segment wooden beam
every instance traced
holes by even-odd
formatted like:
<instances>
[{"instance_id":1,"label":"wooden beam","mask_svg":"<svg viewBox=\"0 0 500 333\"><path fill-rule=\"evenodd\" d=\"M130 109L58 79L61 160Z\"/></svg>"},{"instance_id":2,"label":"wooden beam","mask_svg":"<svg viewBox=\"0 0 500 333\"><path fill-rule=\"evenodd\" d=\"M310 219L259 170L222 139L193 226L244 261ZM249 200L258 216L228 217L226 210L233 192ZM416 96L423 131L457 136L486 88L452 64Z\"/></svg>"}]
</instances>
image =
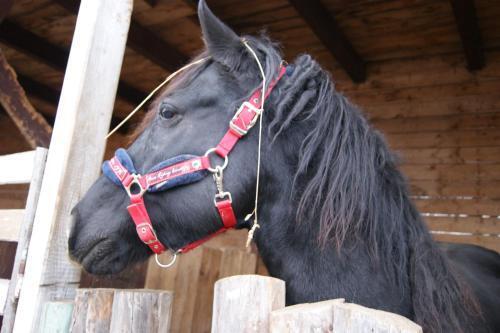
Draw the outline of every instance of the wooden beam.
<instances>
[{"instance_id":1,"label":"wooden beam","mask_svg":"<svg viewBox=\"0 0 500 333\"><path fill-rule=\"evenodd\" d=\"M458 30L461 40L467 63L467 67L470 71L482 69L485 65L485 58L483 49L482 40L477 18L474 0L450 0Z\"/></svg>"},{"instance_id":2,"label":"wooden beam","mask_svg":"<svg viewBox=\"0 0 500 333\"><path fill-rule=\"evenodd\" d=\"M23 89L17 80L16 74L8 62L0 48L0 103L18 128L23 136L33 149L38 146L47 147L49 146L52 129L45 119L38 113L29 101Z\"/></svg>"},{"instance_id":3,"label":"wooden beam","mask_svg":"<svg viewBox=\"0 0 500 333\"><path fill-rule=\"evenodd\" d=\"M23 219L24 213L24 209L0 209L0 241L18 242L19 233Z\"/></svg>"},{"instance_id":4,"label":"wooden beam","mask_svg":"<svg viewBox=\"0 0 500 333\"><path fill-rule=\"evenodd\" d=\"M135 51L141 54L153 62L170 72L174 72L181 65L185 63L189 60L189 57L181 52L175 47L165 41L153 32L132 19L130 26L128 40L128 45ZM77 14L80 1L78 0L56 0L54 1L73 14Z\"/></svg>"},{"instance_id":5,"label":"wooden beam","mask_svg":"<svg viewBox=\"0 0 500 333\"><path fill-rule=\"evenodd\" d=\"M4 20L0 25L0 41L21 52L36 58L56 70L63 72L66 67L69 51L63 48L49 42L39 36L9 20ZM118 94L126 100L134 104L139 104L146 95L145 93L122 81L119 82Z\"/></svg>"},{"instance_id":6,"label":"wooden beam","mask_svg":"<svg viewBox=\"0 0 500 333\"><path fill-rule=\"evenodd\" d=\"M79 10L70 54L61 94L51 146L49 151L34 222L32 234L13 332L33 332L38 325L43 304L49 301L62 301L74 298L80 278L80 269L68 259L67 239L68 231L71 225L71 210L99 175L108 130L116 94L133 4L133 0L103 0L99 1L84 0Z\"/></svg>"},{"instance_id":7,"label":"wooden beam","mask_svg":"<svg viewBox=\"0 0 500 333\"><path fill-rule=\"evenodd\" d=\"M50 87L27 76L18 73L18 80L22 87L26 90L27 94L37 97L51 104L56 108L59 101L60 92L57 90ZM53 126L55 121L55 114L49 114L41 113L50 125ZM113 115L111 122L111 128L113 128L120 123L124 119L114 116ZM127 133L130 128L130 123L126 123L117 131L123 134Z\"/></svg>"},{"instance_id":8,"label":"wooden beam","mask_svg":"<svg viewBox=\"0 0 500 333\"><path fill-rule=\"evenodd\" d=\"M11 184L29 184L31 180L34 165L35 151L30 151L0 156L0 185Z\"/></svg>"},{"instance_id":9,"label":"wooden beam","mask_svg":"<svg viewBox=\"0 0 500 333\"><path fill-rule=\"evenodd\" d=\"M355 83L360 83L366 81L366 65L364 61L351 44L338 25L334 17L330 14L325 6L318 0L289 0L290 4L294 7L310 27L319 39L335 58Z\"/></svg>"}]
</instances>

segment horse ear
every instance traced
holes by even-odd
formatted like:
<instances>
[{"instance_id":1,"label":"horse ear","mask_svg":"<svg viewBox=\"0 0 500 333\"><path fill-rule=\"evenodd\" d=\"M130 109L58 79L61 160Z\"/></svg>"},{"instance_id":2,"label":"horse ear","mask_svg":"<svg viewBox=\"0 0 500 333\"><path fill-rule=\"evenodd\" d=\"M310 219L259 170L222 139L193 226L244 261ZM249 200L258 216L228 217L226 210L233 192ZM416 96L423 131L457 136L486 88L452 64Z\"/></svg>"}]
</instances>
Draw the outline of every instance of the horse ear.
<instances>
[{"instance_id":1,"label":"horse ear","mask_svg":"<svg viewBox=\"0 0 500 333\"><path fill-rule=\"evenodd\" d=\"M204 40L210 55L216 59L222 59L235 48L235 46L240 44L240 39L236 33L219 19L213 13L208 7L205 0L200 0L198 6L198 14Z\"/></svg>"}]
</instances>

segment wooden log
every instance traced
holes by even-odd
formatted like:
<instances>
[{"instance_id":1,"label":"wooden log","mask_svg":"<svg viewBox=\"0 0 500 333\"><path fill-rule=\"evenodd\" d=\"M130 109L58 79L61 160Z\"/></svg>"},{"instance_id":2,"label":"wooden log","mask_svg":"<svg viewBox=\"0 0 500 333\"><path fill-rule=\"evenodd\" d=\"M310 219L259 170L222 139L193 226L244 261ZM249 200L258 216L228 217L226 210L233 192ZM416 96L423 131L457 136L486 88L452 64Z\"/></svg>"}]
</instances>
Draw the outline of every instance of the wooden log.
<instances>
[{"instance_id":1,"label":"wooden log","mask_svg":"<svg viewBox=\"0 0 500 333\"><path fill-rule=\"evenodd\" d=\"M333 332L344 332L359 333L364 332L381 333L385 332L398 333L422 333L422 328L418 325L405 317L392 313L368 308L355 304L338 302L333 304L334 313L333 328Z\"/></svg>"},{"instance_id":2,"label":"wooden log","mask_svg":"<svg viewBox=\"0 0 500 333\"><path fill-rule=\"evenodd\" d=\"M215 285L212 324L212 333L231 332L269 332L270 324L270 315L272 311L285 307L285 282L276 278L253 275L238 275L219 280Z\"/></svg>"},{"instance_id":3,"label":"wooden log","mask_svg":"<svg viewBox=\"0 0 500 333\"><path fill-rule=\"evenodd\" d=\"M40 313L40 305L47 301L54 300L74 299L80 276L80 269L68 259L67 241L68 229L71 224L71 209L99 175L100 165L105 148L105 137L108 130L113 108L132 10L133 0L115 1L110 0L98 1L84 0L81 4L64 81L43 181L29 249L25 275L13 332L29 332L37 325Z\"/></svg>"},{"instance_id":4,"label":"wooden log","mask_svg":"<svg viewBox=\"0 0 500 333\"><path fill-rule=\"evenodd\" d=\"M21 184L30 183L33 171L34 162L35 156L35 150L31 151L0 156L0 185L7 184Z\"/></svg>"},{"instance_id":5,"label":"wooden log","mask_svg":"<svg viewBox=\"0 0 500 333\"><path fill-rule=\"evenodd\" d=\"M26 140L32 148L36 148L37 146L48 147L50 140L52 129L42 115L38 113L28 99L24 90L17 80L16 74L7 61L1 49L0 50L0 103L12 119Z\"/></svg>"},{"instance_id":6,"label":"wooden log","mask_svg":"<svg viewBox=\"0 0 500 333\"><path fill-rule=\"evenodd\" d=\"M116 290L113 301L112 316L109 333L146 332L157 333L164 332L168 332L170 328L172 306L173 296L171 292L165 291L141 290Z\"/></svg>"},{"instance_id":7,"label":"wooden log","mask_svg":"<svg viewBox=\"0 0 500 333\"><path fill-rule=\"evenodd\" d=\"M23 209L0 209L0 241L4 241L17 242L23 219L24 211Z\"/></svg>"},{"instance_id":8,"label":"wooden log","mask_svg":"<svg viewBox=\"0 0 500 333\"><path fill-rule=\"evenodd\" d=\"M314 303L307 303L290 306L277 310L271 312L270 327L270 332L283 333L290 333L294 332L298 333L305 332L332 332L333 326L333 318L334 314L333 309L333 304L345 301L342 299L334 299L336 300L331 300Z\"/></svg>"},{"instance_id":9,"label":"wooden log","mask_svg":"<svg viewBox=\"0 0 500 333\"><path fill-rule=\"evenodd\" d=\"M5 308L1 333L12 333L20 291L22 285L28 249L32 233L34 219L38 202L45 166L47 154L47 149L43 148L37 148L35 152L31 181L24 211L23 220L18 236L18 240L11 278L11 282L8 291L7 302Z\"/></svg>"},{"instance_id":10,"label":"wooden log","mask_svg":"<svg viewBox=\"0 0 500 333\"><path fill-rule=\"evenodd\" d=\"M47 302L44 307L39 328L38 328L37 332L42 333L65 333L69 332L73 307L73 303L68 301L64 302L58 301L60 302Z\"/></svg>"},{"instance_id":11,"label":"wooden log","mask_svg":"<svg viewBox=\"0 0 500 333\"><path fill-rule=\"evenodd\" d=\"M78 289L76 294L70 327L70 331L74 333L99 332L109 332L111 320L114 294L115 290L113 289Z\"/></svg>"}]
</instances>

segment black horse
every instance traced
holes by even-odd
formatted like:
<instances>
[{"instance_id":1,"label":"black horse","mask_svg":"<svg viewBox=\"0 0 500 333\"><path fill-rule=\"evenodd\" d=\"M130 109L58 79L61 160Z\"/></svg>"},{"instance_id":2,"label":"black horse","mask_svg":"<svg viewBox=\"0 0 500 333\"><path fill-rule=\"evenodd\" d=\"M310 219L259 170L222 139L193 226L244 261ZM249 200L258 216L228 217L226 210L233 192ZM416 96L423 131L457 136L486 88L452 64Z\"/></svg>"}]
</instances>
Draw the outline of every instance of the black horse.
<instances>
[{"instance_id":1,"label":"black horse","mask_svg":"<svg viewBox=\"0 0 500 333\"><path fill-rule=\"evenodd\" d=\"M500 332L500 257L498 253L470 245L435 244L410 198L406 182L398 168L395 156L388 148L382 135L370 126L361 112L336 91L328 74L308 54L298 57L292 65L294 70L281 79L266 102L263 123L261 186L259 203L261 228L256 230L255 239L260 253L271 275L286 280L287 304L291 304L341 298L366 306L402 314L423 326L425 332ZM255 61L236 34L210 12L204 1L200 1L199 13L206 49L199 57L210 56L208 60L186 71L152 103L135 141L128 150L139 172L144 172L160 161L183 153L202 154L222 137L235 110L261 83L261 75ZM88 271L96 275L120 272L130 263L146 259L152 252L139 239L126 209L128 198L124 190L101 176L74 209L74 224L69 241L70 254ZM145 196L146 204L161 242L172 249L178 249L217 230L221 222L213 205L214 185L210 176L196 183ZM225 187L232 192L239 228L249 228L243 217L252 210L255 192L258 131L254 130L239 143L230 156L229 166L225 172ZM275 77L282 58L278 49L267 37L246 37L261 60L267 77Z\"/></svg>"}]
</instances>

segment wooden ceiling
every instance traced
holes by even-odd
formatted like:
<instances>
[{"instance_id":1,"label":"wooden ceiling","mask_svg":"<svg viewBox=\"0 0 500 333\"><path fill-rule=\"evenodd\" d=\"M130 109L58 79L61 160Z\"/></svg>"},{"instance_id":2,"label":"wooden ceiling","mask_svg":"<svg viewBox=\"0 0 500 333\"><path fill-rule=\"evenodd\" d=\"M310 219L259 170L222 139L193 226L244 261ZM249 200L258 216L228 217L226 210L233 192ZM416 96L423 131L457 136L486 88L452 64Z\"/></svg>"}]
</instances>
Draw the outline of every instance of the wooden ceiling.
<instances>
[{"instance_id":1,"label":"wooden ceiling","mask_svg":"<svg viewBox=\"0 0 500 333\"><path fill-rule=\"evenodd\" d=\"M373 87L377 83L370 80L370 74L377 69L377 64L402 59L451 54L462 54L471 70L481 68L488 61L483 52L500 47L500 3L490 0L401 0L397 1L351 0L207 0L213 11L239 33L254 34L265 29L272 38L281 42L287 60L291 61L300 53L310 53L331 71L339 89L349 92L367 86ZM79 0L17 0L5 21L0 24L0 45L10 63L15 69L34 106L49 120L55 116L56 103L63 79L63 74L75 24ZM136 0L115 109L115 121L121 119L153 88L169 73L198 52L203 46L196 14L196 0ZM470 6L475 2L476 16Z\"/></svg>"}]
</instances>

